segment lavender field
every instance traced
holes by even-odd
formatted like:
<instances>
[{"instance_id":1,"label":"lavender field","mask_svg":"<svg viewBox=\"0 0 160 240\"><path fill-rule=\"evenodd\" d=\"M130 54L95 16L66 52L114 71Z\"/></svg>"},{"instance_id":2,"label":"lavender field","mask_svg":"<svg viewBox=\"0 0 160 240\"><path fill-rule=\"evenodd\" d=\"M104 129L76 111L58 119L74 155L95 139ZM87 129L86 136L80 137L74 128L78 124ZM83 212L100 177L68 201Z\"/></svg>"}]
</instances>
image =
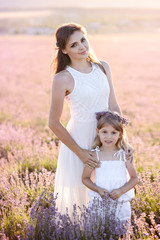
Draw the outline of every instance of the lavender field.
<instances>
[{"instance_id":1,"label":"lavender field","mask_svg":"<svg viewBox=\"0 0 160 240\"><path fill-rule=\"evenodd\" d=\"M1 54L0 69L0 81L1 85L0 92L0 230L1 239L27 239L27 235L31 225L31 213L35 208L35 203L41 206L39 213L43 221L43 231L37 227L42 227L40 220L35 221L32 228L32 233L28 239L45 239L39 234L46 234L45 230L51 218L43 218L43 213L48 210L48 217L52 212L45 198L43 200L44 206L41 202L44 195L44 189L46 192L46 196L50 199L54 190L54 182L56 171L58 151L58 140L54 134L48 129L48 118L51 93L52 78L50 71L50 67L54 54L54 40L52 36L47 36L8 35L0 37L0 50ZM122 110L124 116L130 119L130 123L127 129L128 138L130 143L135 148L135 164L139 175L140 181L136 189L136 196L132 203L133 214L131 234L131 239L160 239L160 123L159 119L160 113L160 96L159 92L160 86L160 73L159 69L160 63L160 34L156 33L118 34L114 33L107 35L89 35L89 39L99 58L109 62L111 69L117 98ZM65 126L69 118L69 109L65 104L62 118L62 122ZM39 235L32 235L34 231ZM73 233L74 237L69 239L76 239ZM94 235L92 239L97 239ZM86 239L81 237L77 239ZM62 237L58 239L66 239Z\"/></svg>"}]
</instances>

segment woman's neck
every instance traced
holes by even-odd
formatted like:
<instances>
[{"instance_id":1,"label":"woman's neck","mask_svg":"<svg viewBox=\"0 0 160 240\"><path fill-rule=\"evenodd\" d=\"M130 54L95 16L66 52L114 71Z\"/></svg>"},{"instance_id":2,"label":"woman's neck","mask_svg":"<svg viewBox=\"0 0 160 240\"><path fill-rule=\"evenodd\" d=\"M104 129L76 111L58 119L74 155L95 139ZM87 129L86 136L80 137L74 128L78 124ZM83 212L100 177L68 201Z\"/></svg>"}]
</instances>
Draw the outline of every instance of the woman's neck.
<instances>
[{"instance_id":1,"label":"woman's neck","mask_svg":"<svg viewBox=\"0 0 160 240\"><path fill-rule=\"evenodd\" d=\"M71 67L81 72L87 72L85 73L91 72L92 68L92 64L89 62L85 60L81 60L83 61L72 61L70 65L70 67Z\"/></svg>"}]
</instances>

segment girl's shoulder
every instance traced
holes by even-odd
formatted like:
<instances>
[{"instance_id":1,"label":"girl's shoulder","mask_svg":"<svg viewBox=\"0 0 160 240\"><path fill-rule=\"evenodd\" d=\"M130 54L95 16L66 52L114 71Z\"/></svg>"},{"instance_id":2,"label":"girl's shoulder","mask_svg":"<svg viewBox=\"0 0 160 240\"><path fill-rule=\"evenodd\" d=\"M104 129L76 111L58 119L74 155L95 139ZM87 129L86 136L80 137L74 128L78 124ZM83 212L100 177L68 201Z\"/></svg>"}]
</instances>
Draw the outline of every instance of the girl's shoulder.
<instances>
[{"instance_id":1,"label":"girl's shoulder","mask_svg":"<svg viewBox=\"0 0 160 240\"><path fill-rule=\"evenodd\" d=\"M124 149L120 148L122 149L117 150L113 155L114 158L121 161L126 162L126 155ZM98 145L96 148L91 149L91 151L95 151L97 156L98 161L99 159L99 155L100 149Z\"/></svg>"},{"instance_id":2,"label":"girl's shoulder","mask_svg":"<svg viewBox=\"0 0 160 240\"><path fill-rule=\"evenodd\" d=\"M100 161L99 156L99 150L100 152L99 146L95 146L97 147L90 150L92 151L95 151L96 153L96 154L98 161Z\"/></svg>"},{"instance_id":3,"label":"girl's shoulder","mask_svg":"<svg viewBox=\"0 0 160 240\"><path fill-rule=\"evenodd\" d=\"M117 150L114 154L113 156L116 158L120 159L122 161L126 162L126 155L124 149L120 148L122 149Z\"/></svg>"},{"instance_id":4,"label":"girl's shoulder","mask_svg":"<svg viewBox=\"0 0 160 240\"><path fill-rule=\"evenodd\" d=\"M91 149L91 151L100 151L100 150L99 146L95 146L97 147Z\"/></svg>"}]
</instances>

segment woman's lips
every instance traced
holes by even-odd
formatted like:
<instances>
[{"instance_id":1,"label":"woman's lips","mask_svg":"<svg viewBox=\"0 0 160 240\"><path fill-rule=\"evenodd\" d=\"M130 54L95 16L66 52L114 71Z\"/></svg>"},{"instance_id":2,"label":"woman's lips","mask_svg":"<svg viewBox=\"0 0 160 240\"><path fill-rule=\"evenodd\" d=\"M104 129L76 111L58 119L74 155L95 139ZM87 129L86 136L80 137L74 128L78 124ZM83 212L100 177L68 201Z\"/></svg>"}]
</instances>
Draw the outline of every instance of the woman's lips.
<instances>
[{"instance_id":1,"label":"woman's lips","mask_svg":"<svg viewBox=\"0 0 160 240\"><path fill-rule=\"evenodd\" d=\"M86 50L80 53L81 55L85 55L86 54Z\"/></svg>"}]
</instances>

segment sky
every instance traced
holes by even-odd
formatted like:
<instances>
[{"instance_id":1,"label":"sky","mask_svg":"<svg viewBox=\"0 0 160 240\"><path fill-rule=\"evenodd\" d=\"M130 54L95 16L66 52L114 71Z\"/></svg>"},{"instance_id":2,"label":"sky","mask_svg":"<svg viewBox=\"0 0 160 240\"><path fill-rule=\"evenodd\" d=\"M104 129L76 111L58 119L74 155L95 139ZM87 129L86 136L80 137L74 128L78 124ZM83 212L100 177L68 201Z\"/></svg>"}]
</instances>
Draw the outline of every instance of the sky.
<instances>
[{"instance_id":1,"label":"sky","mask_svg":"<svg viewBox=\"0 0 160 240\"><path fill-rule=\"evenodd\" d=\"M71 7L92 8L105 8L103 7L110 8L134 8L155 9L160 9L160 0L81 0L79 1L73 0L26 0L0 0L0 10L6 10L27 9L39 9L55 7Z\"/></svg>"}]
</instances>

